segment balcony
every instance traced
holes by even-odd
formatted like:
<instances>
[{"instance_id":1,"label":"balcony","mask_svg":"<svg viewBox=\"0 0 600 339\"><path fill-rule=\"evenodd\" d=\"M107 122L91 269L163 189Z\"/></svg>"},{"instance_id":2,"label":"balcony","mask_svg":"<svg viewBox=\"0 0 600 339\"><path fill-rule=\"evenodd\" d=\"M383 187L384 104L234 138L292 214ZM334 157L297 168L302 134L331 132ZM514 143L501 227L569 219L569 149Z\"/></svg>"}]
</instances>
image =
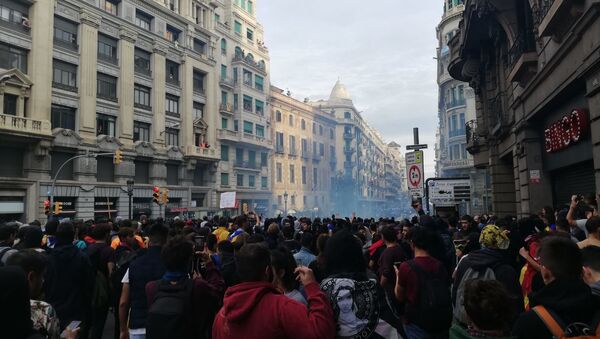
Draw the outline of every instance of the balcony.
<instances>
[{"instance_id":1,"label":"balcony","mask_svg":"<svg viewBox=\"0 0 600 339\"><path fill-rule=\"evenodd\" d=\"M261 167L255 162L243 161L236 160L234 164L234 167L240 169L252 170L261 171Z\"/></svg>"},{"instance_id":2,"label":"balcony","mask_svg":"<svg viewBox=\"0 0 600 339\"><path fill-rule=\"evenodd\" d=\"M295 148L290 148L289 153L287 153L291 156L297 156L297 152Z\"/></svg>"},{"instance_id":3,"label":"balcony","mask_svg":"<svg viewBox=\"0 0 600 339\"><path fill-rule=\"evenodd\" d=\"M344 164L344 168L351 169L349 168L354 168L356 167L356 163L352 161L345 161Z\"/></svg>"},{"instance_id":4,"label":"balcony","mask_svg":"<svg viewBox=\"0 0 600 339\"><path fill-rule=\"evenodd\" d=\"M235 142L237 142L239 141L238 132L224 129L219 129L217 135L219 139L224 140Z\"/></svg>"},{"instance_id":5,"label":"balcony","mask_svg":"<svg viewBox=\"0 0 600 339\"><path fill-rule=\"evenodd\" d=\"M252 144L256 146L269 148L272 144L272 140L267 139L264 137L258 136L248 133L243 133L241 138L240 141Z\"/></svg>"},{"instance_id":6,"label":"balcony","mask_svg":"<svg viewBox=\"0 0 600 339\"><path fill-rule=\"evenodd\" d=\"M63 48L76 52L79 50L79 47L77 43L75 42L71 42L55 38L53 41L54 42L54 46L62 47Z\"/></svg>"},{"instance_id":7,"label":"balcony","mask_svg":"<svg viewBox=\"0 0 600 339\"><path fill-rule=\"evenodd\" d=\"M234 88L234 82L233 78L227 77L222 77L221 75L219 82L220 85L232 89Z\"/></svg>"},{"instance_id":8,"label":"balcony","mask_svg":"<svg viewBox=\"0 0 600 339\"><path fill-rule=\"evenodd\" d=\"M206 96L204 88L200 87L193 87L193 94L196 95L204 97Z\"/></svg>"},{"instance_id":9,"label":"balcony","mask_svg":"<svg viewBox=\"0 0 600 339\"><path fill-rule=\"evenodd\" d=\"M104 54L100 54L100 52L97 56L98 60L101 61L117 66L118 66L118 59L114 56L109 56Z\"/></svg>"},{"instance_id":10,"label":"balcony","mask_svg":"<svg viewBox=\"0 0 600 339\"><path fill-rule=\"evenodd\" d=\"M232 105L228 103L224 104L220 104L220 112L224 114L233 115L234 112L233 105Z\"/></svg>"},{"instance_id":11,"label":"balcony","mask_svg":"<svg viewBox=\"0 0 600 339\"><path fill-rule=\"evenodd\" d=\"M238 54L233 57L232 63L242 63L252 68L260 73L264 75L266 75L266 67L264 62L256 62L253 58L248 56L244 56L243 54Z\"/></svg>"},{"instance_id":12,"label":"balcony","mask_svg":"<svg viewBox=\"0 0 600 339\"><path fill-rule=\"evenodd\" d=\"M444 11L443 15L442 20L443 21L451 17L461 13L464 11L464 4L456 4L458 5L454 5L453 8L447 9L449 10Z\"/></svg>"},{"instance_id":13,"label":"balcony","mask_svg":"<svg viewBox=\"0 0 600 339\"><path fill-rule=\"evenodd\" d=\"M352 133L345 132L343 135L343 138L346 140L352 140L353 138L353 137Z\"/></svg>"},{"instance_id":14,"label":"balcony","mask_svg":"<svg viewBox=\"0 0 600 339\"><path fill-rule=\"evenodd\" d=\"M344 149L344 153L349 154L353 154L355 151L356 150L352 147L345 146Z\"/></svg>"},{"instance_id":15,"label":"balcony","mask_svg":"<svg viewBox=\"0 0 600 339\"><path fill-rule=\"evenodd\" d=\"M466 105L466 101L464 97L462 98L452 98L445 103L446 109L447 110L453 109L457 107L465 106Z\"/></svg>"},{"instance_id":16,"label":"balcony","mask_svg":"<svg viewBox=\"0 0 600 339\"><path fill-rule=\"evenodd\" d=\"M460 129L450 130L449 133L449 138L464 137L465 135L465 129L463 128L464 129Z\"/></svg>"},{"instance_id":17,"label":"balcony","mask_svg":"<svg viewBox=\"0 0 600 339\"><path fill-rule=\"evenodd\" d=\"M473 166L471 160L467 159L454 159L452 160L445 160L441 162L442 168L444 170L448 170L464 168L469 168Z\"/></svg>"},{"instance_id":18,"label":"balcony","mask_svg":"<svg viewBox=\"0 0 600 339\"><path fill-rule=\"evenodd\" d=\"M284 152L284 146L280 144L277 144L275 148L275 152L278 153L283 154Z\"/></svg>"},{"instance_id":19,"label":"balcony","mask_svg":"<svg viewBox=\"0 0 600 339\"><path fill-rule=\"evenodd\" d=\"M4 131L8 131L20 134L24 134L42 136L51 136L51 122L44 120L39 120L28 118L11 115L4 114L0 114L0 130Z\"/></svg>"},{"instance_id":20,"label":"balcony","mask_svg":"<svg viewBox=\"0 0 600 339\"><path fill-rule=\"evenodd\" d=\"M304 150L301 153L301 157L304 159L309 159L310 157L310 155L308 151Z\"/></svg>"},{"instance_id":21,"label":"balcony","mask_svg":"<svg viewBox=\"0 0 600 339\"><path fill-rule=\"evenodd\" d=\"M134 72L137 74L143 75L145 76L152 77L152 72L149 68L138 65L135 65L134 68Z\"/></svg>"},{"instance_id":22,"label":"balcony","mask_svg":"<svg viewBox=\"0 0 600 339\"><path fill-rule=\"evenodd\" d=\"M509 66L511 70L507 79L511 82L527 82L537 71L537 62L538 58L535 49L535 42L533 36L524 36L520 35L515 41L508 54L509 60Z\"/></svg>"},{"instance_id":23,"label":"balcony","mask_svg":"<svg viewBox=\"0 0 600 339\"><path fill-rule=\"evenodd\" d=\"M192 145L188 145L187 148L186 155L194 157L207 158L211 160L219 160L219 157L215 149L211 148L204 148Z\"/></svg>"},{"instance_id":24,"label":"balcony","mask_svg":"<svg viewBox=\"0 0 600 339\"><path fill-rule=\"evenodd\" d=\"M561 36L567 31L574 22L583 12L583 2L578 2L571 0L539 0L539 8L534 7L532 10L534 14L534 22L539 23L538 30L540 36L551 36L556 35Z\"/></svg>"},{"instance_id":25,"label":"balcony","mask_svg":"<svg viewBox=\"0 0 600 339\"><path fill-rule=\"evenodd\" d=\"M313 154L312 159L313 161L317 162L321 160L322 158L322 156L318 154Z\"/></svg>"},{"instance_id":26,"label":"balcony","mask_svg":"<svg viewBox=\"0 0 600 339\"><path fill-rule=\"evenodd\" d=\"M179 87L180 86L180 82L179 79L171 75L167 75L165 79L166 83L172 85Z\"/></svg>"},{"instance_id":27,"label":"balcony","mask_svg":"<svg viewBox=\"0 0 600 339\"><path fill-rule=\"evenodd\" d=\"M487 152L488 148L485 136L485 132L480 129L476 120L472 120L467 122L465 127L466 137L466 149L469 153L473 155L474 159L474 166L479 168L480 167L487 165L488 161Z\"/></svg>"},{"instance_id":28,"label":"balcony","mask_svg":"<svg viewBox=\"0 0 600 339\"><path fill-rule=\"evenodd\" d=\"M78 92L78 88L76 86L72 86L56 82L53 81L52 83L52 87L55 88L57 88L63 90L77 93Z\"/></svg>"},{"instance_id":29,"label":"balcony","mask_svg":"<svg viewBox=\"0 0 600 339\"><path fill-rule=\"evenodd\" d=\"M152 111L152 107L148 105L146 105L139 103L134 103L134 107L140 109L146 110L148 111Z\"/></svg>"},{"instance_id":30,"label":"balcony","mask_svg":"<svg viewBox=\"0 0 600 339\"><path fill-rule=\"evenodd\" d=\"M179 118L181 117L180 113L176 112L171 112L167 111L164 113L168 116L175 117L175 118Z\"/></svg>"}]
</instances>

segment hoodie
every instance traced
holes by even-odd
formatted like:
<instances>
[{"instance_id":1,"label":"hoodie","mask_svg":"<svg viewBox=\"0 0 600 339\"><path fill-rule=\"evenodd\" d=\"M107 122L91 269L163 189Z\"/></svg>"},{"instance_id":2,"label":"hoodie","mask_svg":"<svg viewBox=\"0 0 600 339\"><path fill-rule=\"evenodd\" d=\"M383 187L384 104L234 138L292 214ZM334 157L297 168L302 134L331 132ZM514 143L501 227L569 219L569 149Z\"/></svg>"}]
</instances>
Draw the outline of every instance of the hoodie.
<instances>
[{"instance_id":1,"label":"hoodie","mask_svg":"<svg viewBox=\"0 0 600 339\"><path fill-rule=\"evenodd\" d=\"M45 277L44 290L46 297L46 301L54 307L60 320L62 329L73 320L85 320L89 310L91 302L91 296L94 284L94 273L88 257L75 246L70 244L68 245L58 246L49 251L49 260Z\"/></svg>"},{"instance_id":2,"label":"hoodie","mask_svg":"<svg viewBox=\"0 0 600 339\"><path fill-rule=\"evenodd\" d=\"M456 270L456 276L452 290L452 298L453 304L456 304L456 296L458 287L466 271L470 268L478 271L488 267L493 269L497 281L503 284L516 300L520 300L517 311L522 311L523 307L521 289L519 282L519 276L509 262L504 251L493 249L485 248L472 252L460 261Z\"/></svg>"},{"instance_id":3,"label":"hoodie","mask_svg":"<svg viewBox=\"0 0 600 339\"><path fill-rule=\"evenodd\" d=\"M280 292L269 282L244 282L230 288L225 293L223 306L215 318L212 333L212 339L236 338L255 339L269 338L273 339L282 338L299 339L322 338L334 338L336 332L333 312L324 293L320 289L317 283L308 284L305 288L309 305L308 312L306 306L285 296Z\"/></svg>"},{"instance_id":4,"label":"hoodie","mask_svg":"<svg viewBox=\"0 0 600 339\"><path fill-rule=\"evenodd\" d=\"M560 319L554 319L566 326L578 322L593 326L593 320L598 318L598 314L600 309L600 299L592 295L591 289L581 280L562 280L558 279L553 281L537 292L530 294L530 302L532 307L541 305L547 308L550 312L555 314ZM553 336L542 321L533 310L524 313L519 317L513 328L513 335L519 338L524 338L551 339Z\"/></svg>"}]
</instances>

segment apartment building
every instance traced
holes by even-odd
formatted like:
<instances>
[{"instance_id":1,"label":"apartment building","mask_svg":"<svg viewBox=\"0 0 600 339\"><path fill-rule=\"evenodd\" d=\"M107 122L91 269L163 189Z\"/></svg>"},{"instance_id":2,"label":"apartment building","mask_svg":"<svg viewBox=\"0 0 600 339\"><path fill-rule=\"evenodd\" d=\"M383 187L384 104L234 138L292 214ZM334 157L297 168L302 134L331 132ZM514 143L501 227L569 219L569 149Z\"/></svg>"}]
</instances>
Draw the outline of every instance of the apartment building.
<instances>
[{"instance_id":1,"label":"apartment building","mask_svg":"<svg viewBox=\"0 0 600 339\"><path fill-rule=\"evenodd\" d=\"M42 201L48 198L52 179L56 178L55 200L63 202L63 217L86 219L129 215L126 181L134 180L132 215L159 216L159 207L151 203L153 186L169 189L169 202L162 210L168 218L183 212L199 216L214 209L218 200L216 186L220 156L217 140L217 126L219 122L219 75L215 48L220 40L214 29L216 22L215 10L226 6L222 3L189 0L147 1L126 0L48 1L6 0L1 3L0 31L0 152L6 156L0 167L0 214L3 219L31 220L44 218ZM111 155L117 149L123 150L123 162L115 166ZM107 156L83 157L66 163L59 174L59 168L72 156L99 153Z\"/></svg>"}]
</instances>

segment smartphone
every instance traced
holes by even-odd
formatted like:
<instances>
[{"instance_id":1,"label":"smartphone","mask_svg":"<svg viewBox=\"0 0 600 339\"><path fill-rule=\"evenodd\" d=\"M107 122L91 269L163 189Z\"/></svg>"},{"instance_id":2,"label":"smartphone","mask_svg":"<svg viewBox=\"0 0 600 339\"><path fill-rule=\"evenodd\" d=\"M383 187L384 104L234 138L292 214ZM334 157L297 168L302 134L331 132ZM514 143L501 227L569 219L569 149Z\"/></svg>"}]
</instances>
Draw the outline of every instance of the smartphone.
<instances>
[{"instance_id":1,"label":"smartphone","mask_svg":"<svg viewBox=\"0 0 600 339\"><path fill-rule=\"evenodd\" d=\"M206 242L205 240L205 236L195 236L194 239L194 241L196 245L196 250L204 250Z\"/></svg>"},{"instance_id":2,"label":"smartphone","mask_svg":"<svg viewBox=\"0 0 600 339\"><path fill-rule=\"evenodd\" d=\"M67 329L71 330L75 330L76 329L80 326L81 322L82 321L71 321L71 322L67 327ZM66 329L61 333L60 337L62 338L66 338L67 336L67 334Z\"/></svg>"}]
</instances>

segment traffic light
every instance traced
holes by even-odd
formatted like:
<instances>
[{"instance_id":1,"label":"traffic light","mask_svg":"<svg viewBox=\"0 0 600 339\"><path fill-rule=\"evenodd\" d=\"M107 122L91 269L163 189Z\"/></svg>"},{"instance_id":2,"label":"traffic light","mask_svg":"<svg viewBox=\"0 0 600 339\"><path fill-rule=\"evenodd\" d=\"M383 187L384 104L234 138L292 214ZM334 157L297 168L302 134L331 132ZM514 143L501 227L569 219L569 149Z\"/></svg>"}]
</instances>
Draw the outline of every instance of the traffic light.
<instances>
[{"instance_id":1,"label":"traffic light","mask_svg":"<svg viewBox=\"0 0 600 339\"><path fill-rule=\"evenodd\" d=\"M122 162L122 151L119 149L118 148L115 152L114 156L113 163L118 165L119 164Z\"/></svg>"},{"instance_id":2,"label":"traffic light","mask_svg":"<svg viewBox=\"0 0 600 339\"><path fill-rule=\"evenodd\" d=\"M55 202L54 209L54 214L56 215L60 215L62 213L63 207L63 202Z\"/></svg>"},{"instance_id":3,"label":"traffic light","mask_svg":"<svg viewBox=\"0 0 600 339\"><path fill-rule=\"evenodd\" d=\"M44 211L45 215L49 215L50 213L50 202L49 200L45 200L44 203Z\"/></svg>"},{"instance_id":4,"label":"traffic light","mask_svg":"<svg viewBox=\"0 0 600 339\"><path fill-rule=\"evenodd\" d=\"M169 190L165 188L162 193L162 198L161 200L162 204L167 204L169 201L168 197L169 191Z\"/></svg>"},{"instance_id":5,"label":"traffic light","mask_svg":"<svg viewBox=\"0 0 600 339\"><path fill-rule=\"evenodd\" d=\"M153 190L153 202L157 204L160 204L159 200L160 196L160 188L158 187L154 187Z\"/></svg>"}]
</instances>

